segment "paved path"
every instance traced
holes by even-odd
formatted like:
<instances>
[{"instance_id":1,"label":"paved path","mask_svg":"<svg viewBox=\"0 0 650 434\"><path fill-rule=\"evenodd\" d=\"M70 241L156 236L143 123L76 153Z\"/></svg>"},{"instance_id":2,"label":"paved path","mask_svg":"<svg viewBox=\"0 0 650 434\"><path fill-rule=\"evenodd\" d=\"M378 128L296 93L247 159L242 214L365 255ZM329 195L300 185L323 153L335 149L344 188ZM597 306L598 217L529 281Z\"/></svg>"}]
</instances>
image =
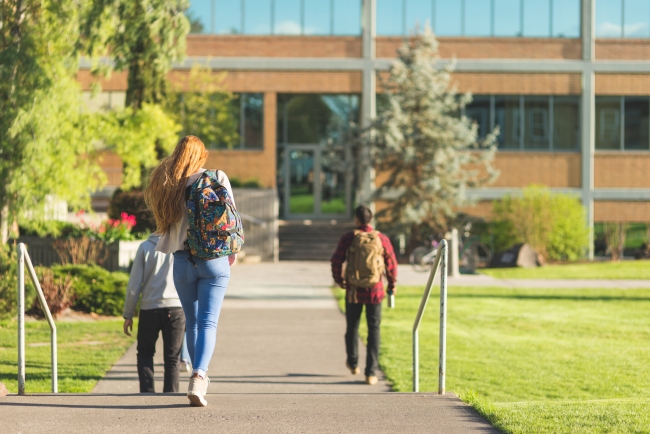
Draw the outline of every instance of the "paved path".
<instances>
[{"instance_id":1,"label":"paved path","mask_svg":"<svg viewBox=\"0 0 650 434\"><path fill-rule=\"evenodd\" d=\"M153 432L157 433L180 432L285 433L291 432L354 433L498 433L495 429L468 406L451 394L440 396L429 394L389 393L390 387L383 379L375 386L364 385L364 376L352 376L345 367L344 335L345 321L330 292L331 279L327 263L297 263L238 265L233 269L231 282L220 320L217 347L209 369L212 381L208 393L208 407L203 409L189 408L185 394L139 395L135 359L135 347L131 347L90 395L46 395L0 398L1 431L16 433L62 432L77 433ZM159 349L156 358L156 389L161 391L163 367ZM366 361L362 344L361 360ZM181 392L188 387L183 380Z\"/></svg>"},{"instance_id":2,"label":"paved path","mask_svg":"<svg viewBox=\"0 0 650 434\"><path fill-rule=\"evenodd\" d=\"M569 289L592 288L627 289L640 288L650 288L650 280L601 279L502 279L480 274L474 275L462 275L457 278L449 278L448 281L449 286L472 286L495 287L524 288L556 288ZM399 276L398 280L400 285L419 285L424 286L429 276L429 272L418 272L408 265L399 265ZM438 276L435 282L439 282Z\"/></svg>"},{"instance_id":3,"label":"paved path","mask_svg":"<svg viewBox=\"0 0 650 434\"><path fill-rule=\"evenodd\" d=\"M385 394L225 394L208 396L209 404L207 408L192 408L187 406L187 398L182 395L48 395L0 398L0 433L63 433L74 434L97 433L218 433L369 433L434 433L457 434L475 433L498 434L498 431L485 422L474 410L451 395L408 394L389 393Z\"/></svg>"},{"instance_id":4,"label":"paved path","mask_svg":"<svg viewBox=\"0 0 650 434\"><path fill-rule=\"evenodd\" d=\"M345 367L345 351L344 344L345 320L331 294L329 270L321 264L308 262L284 263L280 266L272 264L238 265L233 267L231 279L219 322L217 346L208 371L211 381L209 393L373 393L390 391L389 385L383 380L376 386L366 386L362 375L352 376ZM139 391L135 366L136 349L133 345L95 389L95 393L135 393ZM156 390L162 391L162 347L160 345L155 358ZM365 347L360 345L362 368L365 364ZM179 390L188 390L184 378Z\"/></svg>"}]
</instances>

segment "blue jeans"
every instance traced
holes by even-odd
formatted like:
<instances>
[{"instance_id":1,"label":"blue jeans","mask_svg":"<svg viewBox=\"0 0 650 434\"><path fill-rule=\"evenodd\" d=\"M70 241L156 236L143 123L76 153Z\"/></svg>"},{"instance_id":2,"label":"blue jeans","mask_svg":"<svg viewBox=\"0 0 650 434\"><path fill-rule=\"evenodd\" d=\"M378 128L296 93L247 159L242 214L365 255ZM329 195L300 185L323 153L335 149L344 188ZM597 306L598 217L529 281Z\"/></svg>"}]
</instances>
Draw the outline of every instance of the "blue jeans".
<instances>
[{"instance_id":1,"label":"blue jeans","mask_svg":"<svg viewBox=\"0 0 650 434\"><path fill-rule=\"evenodd\" d=\"M187 344L193 369L193 372L205 377L206 372L216 344L217 327L221 308L230 276L230 266L226 257L206 261L195 257L190 261L189 251L179 250L174 253L173 275L174 281L186 318Z\"/></svg>"},{"instance_id":2,"label":"blue jeans","mask_svg":"<svg viewBox=\"0 0 650 434\"><path fill-rule=\"evenodd\" d=\"M180 360L184 362L191 363L190 361L190 357L189 352L187 348L187 335L185 332L183 336L183 341L181 349L181 355Z\"/></svg>"}]
</instances>

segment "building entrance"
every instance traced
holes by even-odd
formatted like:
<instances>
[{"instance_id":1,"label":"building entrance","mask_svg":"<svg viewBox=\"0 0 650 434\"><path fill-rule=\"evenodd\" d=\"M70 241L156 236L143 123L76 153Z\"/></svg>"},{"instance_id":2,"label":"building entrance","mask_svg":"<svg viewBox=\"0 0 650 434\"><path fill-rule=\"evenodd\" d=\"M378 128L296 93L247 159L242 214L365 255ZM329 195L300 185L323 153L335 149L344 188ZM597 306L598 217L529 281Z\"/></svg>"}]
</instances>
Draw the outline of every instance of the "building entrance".
<instances>
[{"instance_id":1,"label":"building entrance","mask_svg":"<svg viewBox=\"0 0 650 434\"><path fill-rule=\"evenodd\" d=\"M282 145L278 156L281 169L279 182L282 207L281 213L285 219L346 219L351 217L352 185L352 179L350 169L350 156L348 151L344 149L330 150L318 145L293 145Z\"/></svg>"}]
</instances>

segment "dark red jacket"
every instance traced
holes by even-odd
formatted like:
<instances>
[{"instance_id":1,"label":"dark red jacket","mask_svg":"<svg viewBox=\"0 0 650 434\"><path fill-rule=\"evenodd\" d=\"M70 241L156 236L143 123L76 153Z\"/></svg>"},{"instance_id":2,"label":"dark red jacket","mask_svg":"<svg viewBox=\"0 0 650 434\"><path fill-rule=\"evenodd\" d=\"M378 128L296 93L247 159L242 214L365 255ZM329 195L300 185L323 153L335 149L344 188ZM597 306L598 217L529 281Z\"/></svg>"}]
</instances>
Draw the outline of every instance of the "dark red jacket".
<instances>
[{"instance_id":1,"label":"dark red jacket","mask_svg":"<svg viewBox=\"0 0 650 434\"><path fill-rule=\"evenodd\" d=\"M354 231L342 235L336 250L331 259L332 274L335 281L339 286L343 286L344 279L342 275L342 267L346 259L347 252L354 239ZM386 236L380 233L380 237L384 250L384 260L387 280L388 282L388 290L391 291L395 286L397 274L397 262L391 242ZM370 288L356 288L356 295L355 302L361 304L377 304L382 302L385 296L383 280ZM369 232L375 230L369 225L364 225L357 228L357 230ZM347 289L347 299L352 300L349 296L352 290L348 285Z\"/></svg>"}]
</instances>

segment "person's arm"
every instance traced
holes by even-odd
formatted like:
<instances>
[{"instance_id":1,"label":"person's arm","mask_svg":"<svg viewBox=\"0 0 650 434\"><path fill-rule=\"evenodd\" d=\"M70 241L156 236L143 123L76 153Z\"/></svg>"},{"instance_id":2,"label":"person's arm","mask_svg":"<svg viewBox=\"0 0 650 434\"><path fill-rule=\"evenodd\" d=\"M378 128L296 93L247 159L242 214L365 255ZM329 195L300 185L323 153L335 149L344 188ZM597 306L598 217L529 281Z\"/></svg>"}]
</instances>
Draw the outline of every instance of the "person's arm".
<instances>
[{"instance_id":1,"label":"person's arm","mask_svg":"<svg viewBox=\"0 0 650 434\"><path fill-rule=\"evenodd\" d=\"M384 259L387 281L388 279L388 288L387 288L389 292L395 293L395 287L397 280L397 261L392 244L389 239L389 238L382 234L382 242L384 249Z\"/></svg>"},{"instance_id":2,"label":"person's arm","mask_svg":"<svg viewBox=\"0 0 650 434\"><path fill-rule=\"evenodd\" d=\"M332 275L334 280L339 287L345 288L345 282L342 275L342 266L346 259L347 250L350 246L350 239L349 234L345 234L347 235L342 236L334 253L331 259L331 265Z\"/></svg>"},{"instance_id":3,"label":"person's arm","mask_svg":"<svg viewBox=\"0 0 650 434\"><path fill-rule=\"evenodd\" d=\"M236 207L234 196L230 182L225 172L219 170L216 172L218 181L227 189L230 196ZM231 266L234 265L237 259L237 254L233 254L228 256L229 265Z\"/></svg>"},{"instance_id":4,"label":"person's arm","mask_svg":"<svg viewBox=\"0 0 650 434\"><path fill-rule=\"evenodd\" d=\"M131 320L134 314L137 303L141 293L144 276L145 264L145 251L144 244L146 241L141 244L137 251L131 271L127 288L123 312L123 317L125 320ZM126 321L125 322L125 334L126 332Z\"/></svg>"},{"instance_id":5,"label":"person's arm","mask_svg":"<svg viewBox=\"0 0 650 434\"><path fill-rule=\"evenodd\" d=\"M218 181L227 189L230 196L233 202L234 205L235 203L234 195L232 189L231 184L227 175L221 170L216 171Z\"/></svg>"}]
</instances>

